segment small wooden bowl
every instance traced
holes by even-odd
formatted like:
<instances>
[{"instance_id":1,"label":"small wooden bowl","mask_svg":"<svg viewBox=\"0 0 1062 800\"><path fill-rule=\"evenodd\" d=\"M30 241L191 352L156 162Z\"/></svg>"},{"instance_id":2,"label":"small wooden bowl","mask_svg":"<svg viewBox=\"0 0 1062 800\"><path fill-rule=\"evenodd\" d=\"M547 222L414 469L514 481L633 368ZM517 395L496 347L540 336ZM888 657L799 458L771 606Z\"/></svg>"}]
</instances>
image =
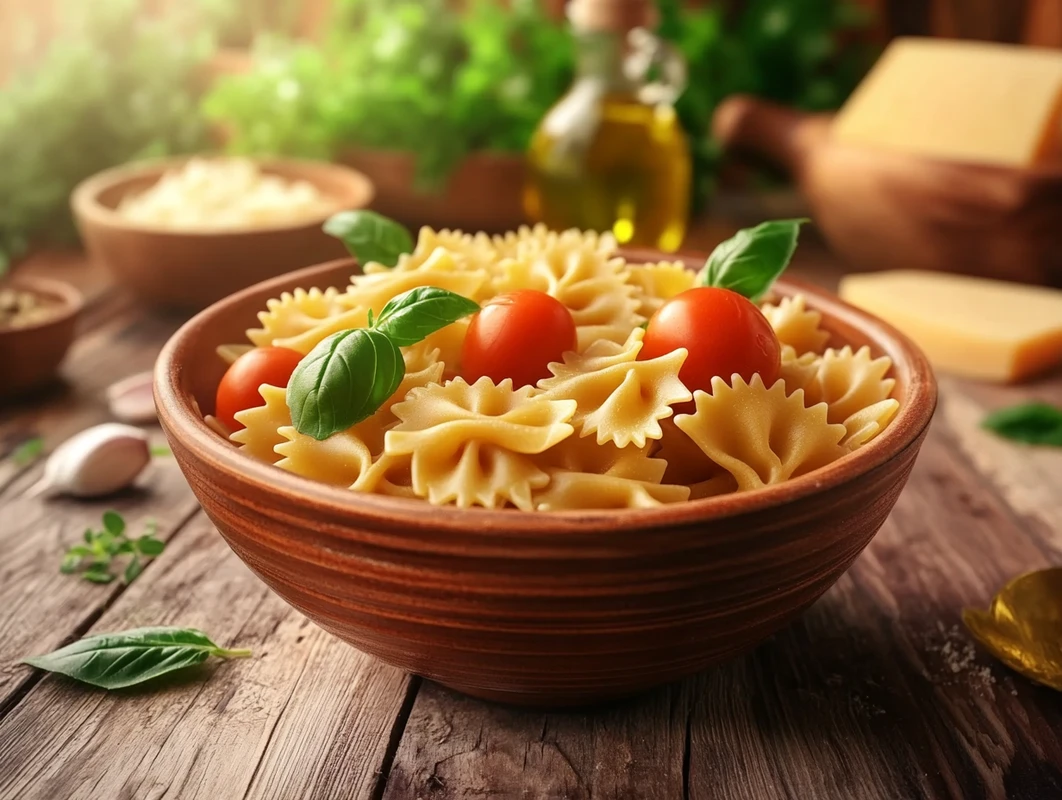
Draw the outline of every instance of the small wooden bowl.
<instances>
[{"instance_id":1,"label":"small wooden bowl","mask_svg":"<svg viewBox=\"0 0 1062 800\"><path fill-rule=\"evenodd\" d=\"M238 290L268 278L346 254L341 242L321 231L323 223L333 212L369 206L375 192L371 181L361 173L344 166L321 162L290 160L259 160L262 171L291 180L307 180L333 202L328 211L292 224L227 231L188 231L143 225L124 219L114 210L126 193L146 190L168 170L182 165L185 157L126 165L105 171L86 180L73 191L71 205L88 254L108 267L122 283L151 305L196 311Z\"/></svg>"},{"instance_id":2,"label":"small wooden bowl","mask_svg":"<svg viewBox=\"0 0 1062 800\"><path fill-rule=\"evenodd\" d=\"M1062 168L1016 169L948 161L840 144L830 138L831 115L809 115L749 97L735 96L720 104L713 119L713 130L724 148L763 158L788 172L798 184L812 209L812 216L833 249L851 266L860 270L907 269L942 271L1039 284L1062 286Z\"/></svg>"},{"instance_id":3,"label":"small wooden bowl","mask_svg":"<svg viewBox=\"0 0 1062 800\"><path fill-rule=\"evenodd\" d=\"M54 376L74 339L77 318L82 306L82 295L71 285L61 281L37 277L23 277L15 275L9 279L8 286L48 298L55 303L53 314L38 322L22 327L0 327L0 400L20 395L40 387Z\"/></svg>"},{"instance_id":4,"label":"small wooden bowl","mask_svg":"<svg viewBox=\"0 0 1062 800\"><path fill-rule=\"evenodd\" d=\"M428 506L427 502L359 494L299 477L248 457L207 428L196 408L209 413L224 366L213 352L220 343L239 341L268 299L299 287L343 286L356 266L349 260L295 272L228 297L186 323L165 346L155 368L155 397L160 419L178 463L206 512L237 555L279 595L326 630L382 660L474 696L523 705L552 707L582 705L624 696L689 675L748 650L801 613L843 574L884 522L907 479L936 405L936 386L928 363L912 343L891 327L815 289L800 285L836 339L892 357L900 412L884 433L864 448L806 476L760 490L647 510L541 513ZM790 295L798 286L785 282L777 288Z\"/></svg>"}]
</instances>

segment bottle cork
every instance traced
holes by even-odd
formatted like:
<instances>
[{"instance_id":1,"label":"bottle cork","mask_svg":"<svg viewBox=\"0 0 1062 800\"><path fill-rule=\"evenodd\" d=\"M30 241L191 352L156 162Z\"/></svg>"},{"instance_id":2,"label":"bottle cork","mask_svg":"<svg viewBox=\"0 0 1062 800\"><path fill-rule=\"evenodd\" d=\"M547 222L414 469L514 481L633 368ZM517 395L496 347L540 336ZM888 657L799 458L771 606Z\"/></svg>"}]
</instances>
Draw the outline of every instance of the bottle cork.
<instances>
[{"instance_id":1,"label":"bottle cork","mask_svg":"<svg viewBox=\"0 0 1062 800\"><path fill-rule=\"evenodd\" d=\"M658 22L658 14L654 0L570 0L567 17L574 28L585 31L605 31L623 33L638 28L654 29Z\"/></svg>"}]
</instances>

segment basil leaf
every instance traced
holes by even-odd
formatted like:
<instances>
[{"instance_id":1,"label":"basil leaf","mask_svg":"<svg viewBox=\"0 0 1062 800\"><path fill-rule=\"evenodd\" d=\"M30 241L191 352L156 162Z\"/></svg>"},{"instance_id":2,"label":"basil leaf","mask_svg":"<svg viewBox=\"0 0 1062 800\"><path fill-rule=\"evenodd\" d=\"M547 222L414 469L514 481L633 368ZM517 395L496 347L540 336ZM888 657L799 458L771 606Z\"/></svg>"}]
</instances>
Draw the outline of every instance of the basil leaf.
<instances>
[{"instance_id":1,"label":"basil leaf","mask_svg":"<svg viewBox=\"0 0 1062 800\"><path fill-rule=\"evenodd\" d=\"M84 579L94 583L103 584L109 584L114 580L115 576L109 572L106 565L97 564L93 564L81 574Z\"/></svg>"},{"instance_id":2,"label":"basil leaf","mask_svg":"<svg viewBox=\"0 0 1062 800\"><path fill-rule=\"evenodd\" d=\"M392 340L378 330L352 329L335 333L322 340L297 366L289 382L286 395L293 426L300 432L321 441L369 417L394 393L405 374L405 367L401 352Z\"/></svg>"},{"instance_id":3,"label":"basil leaf","mask_svg":"<svg viewBox=\"0 0 1062 800\"><path fill-rule=\"evenodd\" d=\"M164 551L165 543L149 535L145 535L136 540L135 546L140 554L151 557L158 556Z\"/></svg>"},{"instance_id":4,"label":"basil leaf","mask_svg":"<svg viewBox=\"0 0 1062 800\"><path fill-rule=\"evenodd\" d=\"M168 673L203 662L211 655L226 658L251 656L250 650L227 650L219 647L204 633L195 629L170 627L149 627L87 637L46 655L26 658L21 662L52 672L61 674L104 689L116 689L134 685Z\"/></svg>"},{"instance_id":5,"label":"basil leaf","mask_svg":"<svg viewBox=\"0 0 1062 800\"><path fill-rule=\"evenodd\" d=\"M12 462L18 467L23 467L27 466L33 462L40 456L44 448L43 438L35 437L25 441L14 450L11 455Z\"/></svg>"},{"instance_id":6,"label":"basil leaf","mask_svg":"<svg viewBox=\"0 0 1062 800\"><path fill-rule=\"evenodd\" d=\"M102 521L104 529L113 536L121 536L124 532L126 526L123 517L115 511L105 511L102 517Z\"/></svg>"},{"instance_id":7,"label":"basil leaf","mask_svg":"<svg viewBox=\"0 0 1062 800\"><path fill-rule=\"evenodd\" d=\"M796 248L800 225L809 220L803 219L769 221L752 228L742 229L733 237L719 244L710 255L700 276L702 285L730 289L756 302L763 296L788 265Z\"/></svg>"},{"instance_id":8,"label":"basil leaf","mask_svg":"<svg viewBox=\"0 0 1062 800\"><path fill-rule=\"evenodd\" d=\"M412 289L394 297L383 307L373 326L376 331L383 333L399 346L409 346L421 341L429 335L454 322L478 311L480 307L477 303L456 293L435 286L425 286Z\"/></svg>"},{"instance_id":9,"label":"basil leaf","mask_svg":"<svg viewBox=\"0 0 1062 800\"><path fill-rule=\"evenodd\" d=\"M348 251L363 265L369 262L375 262L388 267L394 267L400 255L412 252L414 243L410 232L400 224L375 212L364 210L339 212L325 222L323 229L326 233L342 240Z\"/></svg>"},{"instance_id":10,"label":"basil leaf","mask_svg":"<svg viewBox=\"0 0 1062 800\"><path fill-rule=\"evenodd\" d=\"M1045 403L1029 403L1001 409L990 414L982 421L982 426L1005 438L1031 444L1062 447L1062 409Z\"/></svg>"},{"instance_id":11,"label":"basil leaf","mask_svg":"<svg viewBox=\"0 0 1062 800\"><path fill-rule=\"evenodd\" d=\"M127 564L123 577L123 582L128 585L142 573L143 567L138 557L134 556L132 560Z\"/></svg>"}]
</instances>

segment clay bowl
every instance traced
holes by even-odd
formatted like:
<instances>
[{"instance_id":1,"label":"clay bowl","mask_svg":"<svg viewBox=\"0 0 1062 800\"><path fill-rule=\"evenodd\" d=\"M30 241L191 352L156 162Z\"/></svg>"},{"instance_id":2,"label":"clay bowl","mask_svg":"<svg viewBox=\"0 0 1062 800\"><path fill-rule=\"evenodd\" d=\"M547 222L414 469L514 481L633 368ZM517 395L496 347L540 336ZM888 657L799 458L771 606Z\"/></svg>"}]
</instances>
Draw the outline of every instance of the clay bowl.
<instances>
[{"instance_id":1,"label":"clay bowl","mask_svg":"<svg viewBox=\"0 0 1062 800\"><path fill-rule=\"evenodd\" d=\"M687 676L746 651L799 615L846 571L886 519L910 473L936 404L936 386L927 362L911 342L889 326L817 290L801 286L838 342L864 345L893 359L901 410L884 434L861 450L809 475L762 490L648 510L535 513L428 506L425 502L353 493L290 474L248 457L210 431L195 408L209 413L223 366L213 352L218 344L238 341L269 298L298 287L345 285L355 263L344 260L304 270L241 291L192 318L165 345L155 369L155 402L172 451L199 501L235 553L281 597L328 631L381 660L473 696L520 705L550 707L585 705L620 697ZM780 294L793 293L798 284L781 283Z\"/></svg>"},{"instance_id":2,"label":"clay bowl","mask_svg":"<svg viewBox=\"0 0 1062 800\"><path fill-rule=\"evenodd\" d=\"M48 300L54 307L48 317L32 324L20 327L0 326L0 400L26 393L47 383L56 373L74 339L77 319L83 303L81 294L71 285L62 281L36 277L24 277L15 275L6 282L9 287L33 293Z\"/></svg>"},{"instance_id":3,"label":"clay bowl","mask_svg":"<svg viewBox=\"0 0 1062 800\"><path fill-rule=\"evenodd\" d=\"M790 173L811 206L813 218L834 251L850 266L865 270L902 268L964 273L999 279L1062 286L1062 168L1014 169L940 160L886 151L838 144L830 136L831 115L810 115L747 97L732 97L720 105L713 120L714 131L724 148L766 160Z\"/></svg>"},{"instance_id":4,"label":"clay bowl","mask_svg":"<svg viewBox=\"0 0 1062 800\"><path fill-rule=\"evenodd\" d=\"M292 180L301 179L312 183L333 202L328 211L292 224L231 231L196 231L174 230L131 222L118 215L114 208L127 193L144 190L157 181L165 171L180 165L184 159L178 158L126 165L102 172L81 183L72 194L71 203L82 238L91 257L107 266L120 282L150 305L196 311L238 290L268 278L329 259L341 257L346 252L340 242L322 231L323 222L335 211L366 207L375 193L371 181L360 173L344 166L320 162L292 160L260 160L261 170Z\"/></svg>"}]
</instances>

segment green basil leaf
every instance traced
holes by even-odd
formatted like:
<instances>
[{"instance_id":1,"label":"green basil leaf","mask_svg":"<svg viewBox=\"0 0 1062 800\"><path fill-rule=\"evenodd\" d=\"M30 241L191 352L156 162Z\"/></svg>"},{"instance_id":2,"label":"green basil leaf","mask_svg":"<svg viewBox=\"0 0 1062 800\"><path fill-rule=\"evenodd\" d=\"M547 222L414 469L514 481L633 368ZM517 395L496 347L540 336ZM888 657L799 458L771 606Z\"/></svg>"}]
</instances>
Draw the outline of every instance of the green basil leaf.
<instances>
[{"instance_id":1,"label":"green basil leaf","mask_svg":"<svg viewBox=\"0 0 1062 800\"><path fill-rule=\"evenodd\" d=\"M123 578L124 584L129 584L139 576L144 568L138 557L134 556L132 560L128 564L124 572Z\"/></svg>"},{"instance_id":2,"label":"green basil leaf","mask_svg":"<svg viewBox=\"0 0 1062 800\"><path fill-rule=\"evenodd\" d=\"M479 305L473 301L453 292L435 286L425 286L412 289L394 297L383 307L373 326L375 330L385 334L398 346L409 346L421 341L429 335L479 310Z\"/></svg>"},{"instance_id":3,"label":"green basil leaf","mask_svg":"<svg viewBox=\"0 0 1062 800\"><path fill-rule=\"evenodd\" d=\"M110 510L103 513L102 521L104 529L113 536L121 536L124 532L126 525L122 516L114 511Z\"/></svg>"},{"instance_id":4,"label":"green basil leaf","mask_svg":"<svg viewBox=\"0 0 1062 800\"><path fill-rule=\"evenodd\" d=\"M807 219L769 221L752 228L742 229L733 237L719 244L710 255L700 276L702 285L733 290L755 302L761 299L788 265L796 248L800 227Z\"/></svg>"},{"instance_id":5,"label":"green basil leaf","mask_svg":"<svg viewBox=\"0 0 1062 800\"><path fill-rule=\"evenodd\" d=\"M116 689L134 685L171 672L203 662L211 655L227 658L250 656L250 650L227 650L220 648L204 633L195 629L168 627L150 627L90 636L45 655L25 658L24 663L106 689Z\"/></svg>"},{"instance_id":6,"label":"green basil leaf","mask_svg":"<svg viewBox=\"0 0 1062 800\"><path fill-rule=\"evenodd\" d=\"M12 460L17 467L22 467L27 466L37 459L43 452L44 444L42 438L37 437L26 440L13 451L11 455Z\"/></svg>"},{"instance_id":7,"label":"green basil leaf","mask_svg":"<svg viewBox=\"0 0 1062 800\"><path fill-rule=\"evenodd\" d=\"M322 440L369 417L394 393L405 374L405 366L399 347L384 334L376 330L353 329L338 332L323 339L297 366L289 382L286 396L294 427L301 433Z\"/></svg>"},{"instance_id":8,"label":"green basil leaf","mask_svg":"<svg viewBox=\"0 0 1062 800\"><path fill-rule=\"evenodd\" d=\"M1000 409L987 416L982 423L984 427L1005 438L1031 444L1062 447L1062 409L1045 403L1029 403Z\"/></svg>"},{"instance_id":9,"label":"green basil leaf","mask_svg":"<svg viewBox=\"0 0 1062 800\"><path fill-rule=\"evenodd\" d=\"M349 251L363 265L372 261L388 267L394 267L400 255L412 252L414 243L410 232L400 224L375 212L364 210L339 212L326 221L323 228L326 233L340 239Z\"/></svg>"},{"instance_id":10,"label":"green basil leaf","mask_svg":"<svg viewBox=\"0 0 1062 800\"><path fill-rule=\"evenodd\" d=\"M84 557L92 553L87 547L81 546L76 546L69 549L63 556L60 567L60 572L64 574L69 574L75 571Z\"/></svg>"},{"instance_id":11,"label":"green basil leaf","mask_svg":"<svg viewBox=\"0 0 1062 800\"><path fill-rule=\"evenodd\" d=\"M93 530L89 528L86 528L83 535L83 540L88 544L92 544L94 540L95 534Z\"/></svg>"},{"instance_id":12,"label":"green basil leaf","mask_svg":"<svg viewBox=\"0 0 1062 800\"><path fill-rule=\"evenodd\" d=\"M101 584L109 584L114 580L115 576L109 572L107 565L98 564L94 564L82 573L82 577L90 582Z\"/></svg>"},{"instance_id":13,"label":"green basil leaf","mask_svg":"<svg viewBox=\"0 0 1062 800\"><path fill-rule=\"evenodd\" d=\"M141 554L151 557L158 556L164 551L165 545L163 541L156 539L149 535L143 535L136 542L136 548Z\"/></svg>"}]
</instances>

